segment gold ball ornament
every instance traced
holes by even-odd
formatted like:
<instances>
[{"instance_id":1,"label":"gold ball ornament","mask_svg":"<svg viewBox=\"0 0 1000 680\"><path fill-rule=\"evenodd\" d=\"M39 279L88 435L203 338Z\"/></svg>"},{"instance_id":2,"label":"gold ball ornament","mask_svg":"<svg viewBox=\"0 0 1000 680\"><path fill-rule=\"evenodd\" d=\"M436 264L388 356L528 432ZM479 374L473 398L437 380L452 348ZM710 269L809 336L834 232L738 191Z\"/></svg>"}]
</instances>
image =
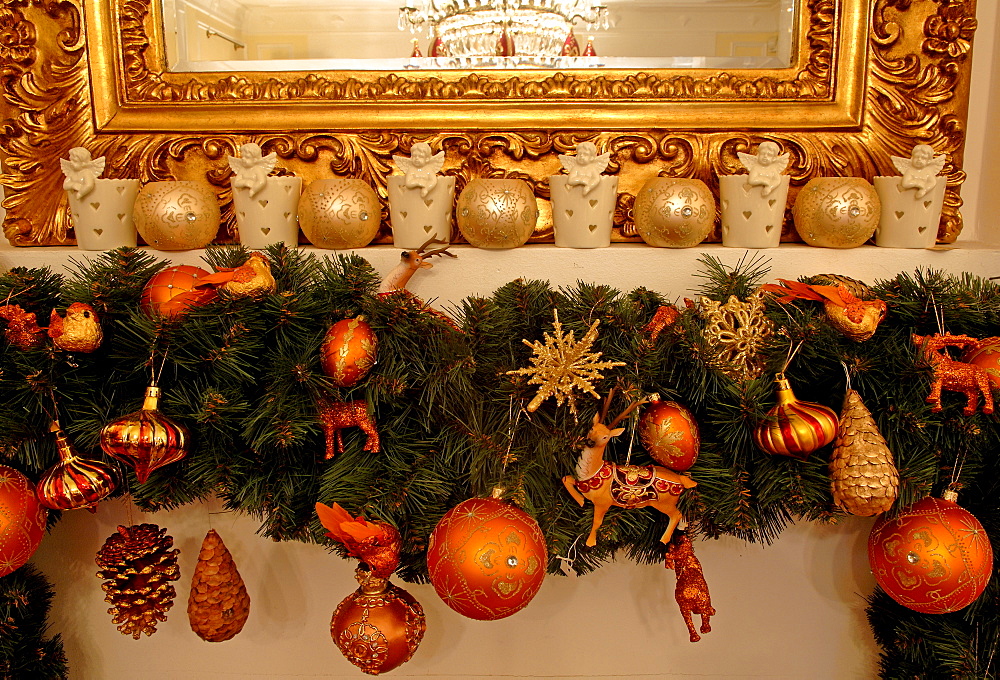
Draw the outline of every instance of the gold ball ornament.
<instances>
[{"instance_id":1,"label":"gold ball ornament","mask_svg":"<svg viewBox=\"0 0 1000 680\"><path fill-rule=\"evenodd\" d=\"M160 181L148 183L140 189L134 207L134 220L138 232L151 247L167 251L203 248L213 240L220 227L220 210L217 195L209 183L201 181Z\"/></svg>"},{"instance_id":2,"label":"gold ball ornament","mask_svg":"<svg viewBox=\"0 0 1000 680\"><path fill-rule=\"evenodd\" d=\"M361 587L342 601L335 610L331 623L331 636L346 659L367 674L376 675L393 670L412 658L426 630L425 616L421 606L407 591L389 583L386 579L375 577L359 566L356 575Z\"/></svg>"},{"instance_id":3,"label":"gold ball ornament","mask_svg":"<svg viewBox=\"0 0 1000 680\"><path fill-rule=\"evenodd\" d=\"M535 229L539 212L533 191L526 181L515 179L472 179L465 186L459 197L457 207L457 220L460 231L469 243L475 247L487 249L506 249L518 247L527 242Z\"/></svg>"},{"instance_id":4,"label":"gold ball ornament","mask_svg":"<svg viewBox=\"0 0 1000 680\"><path fill-rule=\"evenodd\" d=\"M881 205L873 186L865 179L854 177L820 177L810 180L800 191L793 207L794 226L804 242L812 246L832 248L853 248L863 244L872 237L880 219Z\"/></svg>"},{"instance_id":5,"label":"gold ball ornament","mask_svg":"<svg viewBox=\"0 0 1000 680\"><path fill-rule=\"evenodd\" d=\"M324 372L339 387L351 387L363 378L375 364L377 357L377 339L370 325L361 317L337 321L328 331L321 348L321 364Z\"/></svg>"},{"instance_id":6,"label":"gold ball ornament","mask_svg":"<svg viewBox=\"0 0 1000 680\"><path fill-rule=\"evenodd\" d=\"M775 455L782 455L804 460L813 452L832 442L837 434L838 418L832 409L816 403L800 401L795 397L789 382L782 373L777 373L776 378L777 405L768 412L767 419L757 426L753 434L754 440L763 451Z\"/></svg>"},{"instance_id":7,"label":"gold ball ornament","mask_svg":"<svg viewBox=\"0 0 1000 680\"><path fill-rule=\"evenodd\" d=\"M1000 389L1000 337L988 337L978 341L977 345L964 353L961 361L977 366L985 371L990 382L994 389Z\"/></svg>"},{"instance_id":8,"label":"gold ball ornament","mask_svg":"<svg viewBox=\"0 0 1000 680\"><path fill-rule=\"evenodd\" d=\"M100 435L100 446L105 453L130 465L134 470L139 483L144 483L152 472L164 466L182 459L186 455L188 434L186 428L161 413L158 408L158 402L161 392L158 387L150 386L146 391L144 403L139 411L118 418L102 428Z\"/></svg>"},{"instance_id":9,"label":"gold ball ornament","mask_svg":"<svg viewBox=\"0 0 1000 680\"><path fill-rule=\"evenodd\" d=\"M637 234L648 244L656 247L681 248L693 247L701 242L711 233L715 218L715 199L707 185L701 180L685 178L657 177L646 182L635 199L633 212Z\"/></svg>"},{"instance_id":10,"label":"gold ball ornament","mask_svg":"<svg viewBox=\"0 0 1000 680\"><path fill-rule=\"evenodd\" d=\"M476 620L494 620L510 616L525 607L538 592L544 578L548 559L545 541L537 522L526 513L507 502L496 498L474 498L461 502L444 515L431 534L428 546L427 561L430 579L437 593L448 606L459 613Z\"/></svg>"},{"instance_id":11,"label":"gold ball ornament","mask_svg":"<svg viewBox=\"0 0 1000 680\"><path fill-rule=\"evenodd\" d=\"M361 179L340 178L316 180L310 183L300 199L298 211L299 225L309 242L320 248L333 249L361 248L369 244L377 234L381 219L381 205L375 192L368 183Z\"/></svg>"},{"instance_id":12,"label":"gold ball ornament","mask_svg":"<svg viewBox=\"0 0 1000 680\"><path fill-rule=\"evenodd\" d=\"M12 468L0 465L0 577L6 576L24 565L37 549L44 535L47 521L47 511L39 502L36 496L35 487L23 474Z\"/></svg>"},{"instance_id":13,"label":"gold ball ornament","mask_svg":"<svg viewBox=\"0 0 1000 680\"><path fill-rule=\"evenodd\" d=\"M976 517L955 503L956 494L946 491L944 499L928 497L904 509L894 518L881 517L875 524L868 540L868 551L871 568L877 582L889 596L905 607L927 614L939 614L953 612L968 606L982 593L990 579L993 569L993 551L985 530Z\"/></svg>"},{"instance_id":14,"label":"gold ball ornament","mask_svg":"<svg viewBox=\"0 0 1000 680\"><path fill-rule=\"evenodd\" d=\"M639 423L639 435L643 445L655 461L671 470L682 472L690 468L696 461L700 447L700 437L697 423L689 410L685 407L672 401L650 403L644 410Z\"/></svg>"}]
</instances>

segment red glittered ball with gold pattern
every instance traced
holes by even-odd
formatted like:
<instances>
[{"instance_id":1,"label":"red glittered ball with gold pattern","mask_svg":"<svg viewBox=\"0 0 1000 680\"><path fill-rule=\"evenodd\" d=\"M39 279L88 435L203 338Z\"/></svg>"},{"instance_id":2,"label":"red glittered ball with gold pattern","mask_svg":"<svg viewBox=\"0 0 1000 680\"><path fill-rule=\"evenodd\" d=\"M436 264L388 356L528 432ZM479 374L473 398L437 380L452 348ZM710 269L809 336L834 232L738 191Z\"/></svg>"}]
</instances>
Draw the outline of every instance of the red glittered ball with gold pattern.
<instances>
[{"instance_id":1,"label":"red glittered ball with gold pattern","mask_svg":"<svg viewBox=\"0 0 1000 680\"><path fill-rule=\"evenodd\" d=\"M639 423L639 434L643 445L655 461L671 470L682 472L688 470L696 461L700 447L700 437L697 423L689 410L676 402L652 402L644 410Z\"/></svg>"},{"instance_id":2,"label":"red glittered ball with gold pattern","mask_svg":"<svg viewBox=\"0 0 1000 680\"><path fill-rule=\"evenodd\" d=\"M545 573L548 559L545 539L536 521L526 513L507 502L494 498L475 498L464 501L447 512L432 532L429 542L427 560L430 579L437 593L450 608L470 618L480 620L493 620L507 617L524 608L540 589Z\"/></svg>"},{"instance_id":3,"label":"red glittered ball with gold pattern","mask_svg":"<svg viewBox=\"0 0 1000 680\"><path fill-rule=\"evenodd\" d=\"M218 297L214 286L200 284L201 277L209 276L209 272L198 267L187 265L179 265L164 269L150 278L143 290L141 297L141 307L147 314L172 317L182 314L192 306L205 304Z\"/></svg>"},{"instance_id":4,"label":"red glittered ball with gold pattern","mask_svg":"<svg viewBox=\"0 0 1000 680\"><path fill-rule=\"evenodd\" d=\"M363 378L377 361L377 339L370 325L362 317L340 320L332 326L327 333L321 349L321 362L324 373L339 387L351 387Z\"/></svg>"},{"instance_id":5,"label":"red glittered ball with gold pattern","mask_svg":"<svg viewBox=\"0 0 1000 680\"><path fill-rule=\"evenodd\" d=\"M6 576L19 568L27 562L38 547L43 537L47 520L47 512L37 499L34 485L20 472L12 468L0 465L0 577Z\"/></svg>"},{"instance_id":6,"label":"red glittered ball with gold pattern","mask_svg":"<svg viewBox=\"0 0 1000 680\"><path fill-rule=\"evenodd\" d=\"M871 568L877 582L888 595L903 606L922 613L935 614L954 612L971 604L985 589L993 570L993 551L985 530L977 518L951 500L928 497L904 509L894 518L881 518L873 527L867 544Z\"/></svg>"}]
</instances>

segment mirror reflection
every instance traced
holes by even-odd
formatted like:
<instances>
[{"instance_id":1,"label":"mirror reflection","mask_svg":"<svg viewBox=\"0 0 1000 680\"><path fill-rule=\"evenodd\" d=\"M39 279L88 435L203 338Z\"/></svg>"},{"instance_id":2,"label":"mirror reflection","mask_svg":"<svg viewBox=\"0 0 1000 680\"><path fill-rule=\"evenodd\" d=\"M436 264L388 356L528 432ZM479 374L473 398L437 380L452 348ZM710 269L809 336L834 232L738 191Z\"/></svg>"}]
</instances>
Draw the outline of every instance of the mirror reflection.
<instances>
[{"instance_id":1,"label":"mirror reflection","mask_svg":"<svg viewBox=\"0 0 1000 680\"><path fill-rule=\"evenodd\" d=\"M163 0L168 67L173 71L263 71L374 70L557 68L653 69L658 68L780 68L790 66L800 0L338 0L334 4L326 0Z\"/></svg>"}]
</instances>

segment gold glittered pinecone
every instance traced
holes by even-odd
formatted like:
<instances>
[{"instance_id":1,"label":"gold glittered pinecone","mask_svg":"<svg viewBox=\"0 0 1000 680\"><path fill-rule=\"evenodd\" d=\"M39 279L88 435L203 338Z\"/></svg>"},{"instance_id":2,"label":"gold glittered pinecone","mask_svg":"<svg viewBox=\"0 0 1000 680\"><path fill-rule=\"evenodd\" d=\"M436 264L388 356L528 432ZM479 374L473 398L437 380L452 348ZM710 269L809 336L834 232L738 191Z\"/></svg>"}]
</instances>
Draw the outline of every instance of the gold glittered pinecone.
<instances>
[{"instance_id":1,"label":"gold glittered pinecone","mask_svg":"<svg viewBox=\"0 0 1000 680\"><path fill-rule=\"evenodd\" d=\"M178 549L171 550L173 538L155 524L140 524L128 527L119 526L116 533L109 537L96 556L96 563L102 569L96 574L106 582L101 585L106 593L105 600L113 605L108 611L121 634L139 639L142 634L150 635L155 632L157 623L166 620L166 613L171 608L176 592L170 582L179 579L177 559Z\"/></svg>"},{"instance_id":2,"label":"gold glittered pinecone","mask_svg":"<svg viewBox=\"0 0 1000 680\"><path fill-rule=\"evenodd\" d=\"M827 273L828 274L819 274L804 278L802 282L812 285L825 285L834 287L843 286L853 295L860 300L869 301L875 300L876 296L868 285L861 281L843 275Z\"/></svg>"},{"instance_id":3,"label":"gold glittered pinecone","mask_svg":"<svg viewBox=\"0 0 1000 680\"><path fill-rule=\"evenodd\" d=\"M850 514L861 516L872 516L889 510L898 495L899 476L893 460L893 456L869 411L856 391L848 389L846 393L833 450L829 464L834 500L839 507Z\"/></svg>"},{"instance_id":4,"label":"gold glittered pinecone","mask_svg":"<svg viewBox=\"0 0 1000 680\"><path fill-rule=\"evenodd\" d=\"M250 598L230 552L214 528L207 533L202 545L193 577L188 604L188 615L192 630L201 638L210 642L219 642L229 640L241 631L249 616Z\"/></svg>"}]
</instances>

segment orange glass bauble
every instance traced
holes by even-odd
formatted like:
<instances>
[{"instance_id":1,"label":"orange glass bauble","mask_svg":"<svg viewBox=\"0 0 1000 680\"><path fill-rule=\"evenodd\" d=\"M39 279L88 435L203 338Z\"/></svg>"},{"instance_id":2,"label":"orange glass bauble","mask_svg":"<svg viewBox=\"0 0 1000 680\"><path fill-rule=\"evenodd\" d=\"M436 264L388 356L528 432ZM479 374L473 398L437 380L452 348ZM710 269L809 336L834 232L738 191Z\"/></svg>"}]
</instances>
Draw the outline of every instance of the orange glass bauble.
<instances>
[{"instance_id":1,"label":"orange glass bauble","mask_svg":"<svg viewBox=\"0 0 1000 680\"><path fill-rule=\"evenodd\" d=\"M966 352L962 358L963 362L975 365L985 370L992 385L995 389L1000 389L1000 337L989 337L979 340L975 348Z\"/></svg>"},{"instance_id":2,"label":"orange glass bauble","mask_svg":"<svg viewBox=\"0 0 1000 680\"><path fill-rule=\"evenodd\" d=\"M208 286L199 287L199 279L210 274L206 270L188 265L179 265L164 269L150 278L143 290L141 298L141 308L150 315L174 316L184 313L190 306L208 303L217 296L215 288Z\"/></svg>"},{"instance_id":3,"label":"orange glass bauble","mask_svg":"<svg viewBox=\"0 0 1000 680\"><path fill-rule=\"evenodd\" d=\"M58 510L66 510L84 508L95 510L98 502L112 493L115 489L114 472L110 467L102 462L81 457L60 428L54 425L53 429L60 461L45 472L40 479L36 488L39 501L48 508Z\"/></svg>"},{"instance_id":4,"label":"orange glass bauble","mask_svg":"<svg viewBox=\"0 0 1000 680\"><path fill-rule=\"evenodd\" d=\"M377 339L371 327L362 317L340 320L332 326L327 333L321 349L321 360L323 371L338 387L351 387L364 377L376 362L377 354Z\"/></svg>"},{"instance_id":5,"label":"orange glass bauble","mask_svg":"<svg viewBox=\"0 0 1000 680\"><path fill-rule=\"evenodd\" d=\"M187 454L187 429L161 413L158 408L158 402L161 392L158 387L150 386L146 391L144 403L141 410L118 418L102 428L100 435L100 444L104 452L132 466L140 483L144 483L152 472L161 467L181 459Z\"/></svg>"},{"instance_id":6,"label":"orange glass bauble","mask_svg":"<svg viewBox=\"0 0 1000 680\"><path fill-rule=\"evenodd\" d=\"M767 420L758 425L753 434L755 442L764 451L771 454L788 456L805 461L811 453L832 442L836 436L838 425L838 417L832 409L816 403L800 401L795 397L789 382L781 372L776 375L777 395L778 404L769 411Z\"/></svg>"},{"instance_id":7,"label":"orange glass bauble","mask_svg":"<svg viewBox=\"0 0 1000 680\"><path fill-rule=\"evenodd\" d=\"M700 438L698 426L691 413L687 408L675 402L653 402L645 408L639 423L639 432L642 443L654 460L669 469L680 472L688 470L696 461L700 447Z\"/></svg>"},{"instance_id":8,"label":"orange glass bauble","mask_svg":"<svg viewBox=\"0 0 1000 680\"><path fill-rule=\"evenodd\" d=\"M0 465L0 577L8 575L26 563L38 547L43 537L47 521L47 510L38 502L35 492L35 486L20 472L12 468Z\"/></svg>"},{"instance_id":9,"label":"orange glass bauble","mask_svg":"<svg viewBox=\"0 0 1000 680\"><path fill-rule=\"evenodd\" d=\"M359 567L357 574L361 587L342 601L335 610L331 623L331 636L346 659L366 673L375 675L392 670L409 660L415 652L426 630L425 616L421 606L407 591L391 584L385 579L372 576Z\"/></svg>"},{"instance_id":10,"label":"orange glass bauble","mask_svg":"<svg viewBox=\"0 0 1000 680\"><path fill-rule=\"evenodd\" d=\"M993 556L991 544L983 527L973 515L955 503L946 492L946 499L928 497L904 509L894 519L883 518L876 522L869 537L868 550L871 568L878 584L897 602L918 612L932 614L953 612L968 606L982 593L992 574Z\"/></svg>"},{"instance_id":11,"label":"orange glass bauble","mask_svg":"<svg viewBox=\"0 0 1000 680\"><path fill-rule=\"evenodd\" d=\"M473 498L460 503L444 515L430 536L427 557L430 579L437 593L449 607L470 618L481 620L494 620L512 615L527 605L541 587L547 565L547 551L544 537L536 521L523 511L504 501L494 498Z\"/></svg>"}]
</instances>

